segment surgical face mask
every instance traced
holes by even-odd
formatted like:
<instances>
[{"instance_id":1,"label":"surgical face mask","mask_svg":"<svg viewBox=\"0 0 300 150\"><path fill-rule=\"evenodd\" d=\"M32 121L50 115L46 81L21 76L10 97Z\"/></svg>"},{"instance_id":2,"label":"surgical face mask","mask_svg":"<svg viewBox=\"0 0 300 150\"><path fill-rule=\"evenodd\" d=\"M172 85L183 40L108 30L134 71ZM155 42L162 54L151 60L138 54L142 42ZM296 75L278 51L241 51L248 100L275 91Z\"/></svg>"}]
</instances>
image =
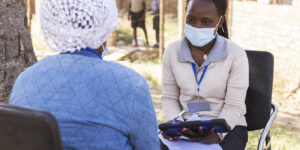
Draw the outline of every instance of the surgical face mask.
<instances>
[{"instance_id":1,"label":"surgical face mask","mask_svg":"<svg viewBox=\"0 0 300 150\"><path fill-rule=\"evenodd\" d=\"M216 36L215 31L219 24L222 18L222 16L219 20L217 26L213 28L199 28L193 27L190 25L186 24L185 27L184 34L185 32L185 37L190 41L192 45L198 47L202 47L206 45L214 39L215 39Z\"/></svg>"},{"instance_id":2,"label":"surgical face mask","mask_svg":"<svg viewBox=\"0 0 300 150\"><path fill-rule=\"evenodd\" d=\"M105 45L102 45L103 49L102 57L106 56L109 52L108 48L106 47L103 46Z\"/></svg>"},{"instance_id":3,"label":"surgical face mask","mask_svg":"<svg viewBox=\"0 0 300 150\"><path fill-rule=\"evenodd\" d=\"M102 52L102 57L106 56L109 52L108 48L105 47L103 53Z\"/></svg>"}]
</instances>

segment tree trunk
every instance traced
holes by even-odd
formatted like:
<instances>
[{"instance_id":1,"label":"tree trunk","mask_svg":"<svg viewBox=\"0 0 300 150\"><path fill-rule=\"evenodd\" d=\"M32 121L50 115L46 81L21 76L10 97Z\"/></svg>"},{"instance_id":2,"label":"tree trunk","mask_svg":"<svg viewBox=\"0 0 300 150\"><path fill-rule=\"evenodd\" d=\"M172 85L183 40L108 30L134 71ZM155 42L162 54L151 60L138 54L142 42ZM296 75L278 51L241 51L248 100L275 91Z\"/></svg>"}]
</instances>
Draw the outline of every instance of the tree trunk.
<instances>
[{"instance_id":1,"label":"tree trunk","mask_svg":"<svg viewBox=\"0 0 300 150\"><path fill-rule=\"evenodd\" d=\"M10 94L14 83L18 75L28 67L35 63L37 60L34 53L28 28L24 0L0 0L0 101L9 99Z\"/></svg>"}]
</instances>

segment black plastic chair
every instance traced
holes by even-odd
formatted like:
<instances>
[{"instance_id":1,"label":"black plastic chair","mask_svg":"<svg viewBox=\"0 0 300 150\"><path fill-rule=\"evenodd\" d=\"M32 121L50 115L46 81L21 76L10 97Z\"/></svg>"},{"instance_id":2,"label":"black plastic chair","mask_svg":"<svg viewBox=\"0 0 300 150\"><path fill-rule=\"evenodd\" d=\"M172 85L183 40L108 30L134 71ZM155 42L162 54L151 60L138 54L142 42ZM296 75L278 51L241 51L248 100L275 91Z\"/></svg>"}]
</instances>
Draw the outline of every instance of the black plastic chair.
<instances>
[{"instance_id":1,"label":"black plastic chair","mask_svg":"<svg viewBox=\"0 0 300 150\"><path fill-rule=\"evenodd\" d=\"M251 131L263 129L258 145L258 150L263 150L263 149L271 150L271 142L270 129L273 122L278 112L276 105L272 104L272 93L274 65L274 60L273 55L267 52L261 51L246 51L248 56L250 73L249 88L247 92L246 103L247 111L246 118L248 126L248 131ZM264 143L266 143L265 148L264 147ZM272 109L272 114L271 112Z\"/></svg>"},{"instance_id":2,"label":"black plastic chair","mask_svg":"<svg viewBox=\"0 0 300 150\"><path fill-rule=\"evenodd\" d=\"M26 108L19 107L6 104L0 104L0 149L3 150L63 150L58 125L55 118L49 113L44 111Z\"/></svg>"}]
</instances>

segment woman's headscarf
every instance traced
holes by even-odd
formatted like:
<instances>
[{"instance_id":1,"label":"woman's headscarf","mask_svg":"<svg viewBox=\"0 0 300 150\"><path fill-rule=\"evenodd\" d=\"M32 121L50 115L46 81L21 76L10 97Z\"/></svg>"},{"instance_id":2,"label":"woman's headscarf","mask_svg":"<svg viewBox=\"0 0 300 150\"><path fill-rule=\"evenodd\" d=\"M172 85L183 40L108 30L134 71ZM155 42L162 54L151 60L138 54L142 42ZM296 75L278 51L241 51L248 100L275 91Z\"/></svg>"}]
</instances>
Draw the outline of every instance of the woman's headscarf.
<instances>
[{"instance_id":1,"label":"woman's headscarf","mask_svg":"<svg viewBox=\"0 0 300 150\"><path fill-rule=\"evenodd\" d=\"M107 40L110 35L112 31L116 30L119 24L118 18L118 11L116 5L115 0L43 0L40 11L41 11L41 24L42 30L44 34L45 39L50 49L54 51L63 52L75 52L73 51L84 49L88 47L94 49L98 48Z\"/></svg>"}]
</instances>

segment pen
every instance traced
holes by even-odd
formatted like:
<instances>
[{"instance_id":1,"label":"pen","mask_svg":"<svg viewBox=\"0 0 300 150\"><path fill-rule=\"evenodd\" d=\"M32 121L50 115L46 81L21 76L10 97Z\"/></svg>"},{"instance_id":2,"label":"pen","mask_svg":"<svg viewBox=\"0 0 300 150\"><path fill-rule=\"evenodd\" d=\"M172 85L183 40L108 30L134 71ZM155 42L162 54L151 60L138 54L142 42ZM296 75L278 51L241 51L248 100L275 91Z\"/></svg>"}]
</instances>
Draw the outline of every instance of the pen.
<instances>
[{"instance_id":1,"label":"pen","mask_svg":"<svg viewBox=\"0 0 300 150\"><path fill-rule=\"evenodd\" d=\"M172 123L176 121L176 119L177 119L185 113L185 110L181 111L172 121Z\"/></svg>"}]
</instances>

